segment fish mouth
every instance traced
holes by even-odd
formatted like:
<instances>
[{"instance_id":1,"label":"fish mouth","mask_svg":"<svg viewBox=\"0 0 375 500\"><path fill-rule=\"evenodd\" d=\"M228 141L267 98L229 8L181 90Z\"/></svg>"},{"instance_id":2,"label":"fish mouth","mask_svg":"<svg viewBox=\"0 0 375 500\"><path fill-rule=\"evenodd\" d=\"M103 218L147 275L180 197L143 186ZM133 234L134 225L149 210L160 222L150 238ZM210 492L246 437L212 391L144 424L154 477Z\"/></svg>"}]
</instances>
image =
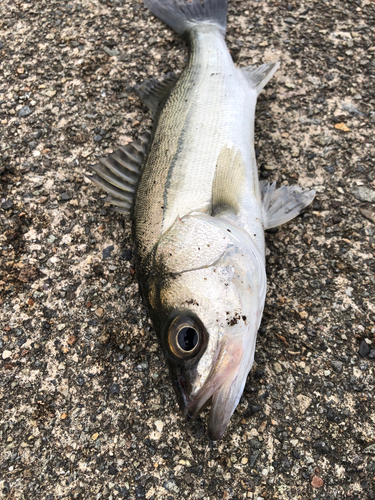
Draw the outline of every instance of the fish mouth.
<instances>
[{"instance_id":1,"label":"fish mouth","mask_svg":"<svg viewBox=\"0 0 375 500\"><path fill-rule=\"evenodd\" d=\"M210 440L216 441L222 438L228 425L230 419L237 406L243 391L248 372L250 368L244 359L244 353L242 345L238 344L232 344L221 347L217 359L205 384L195 395L189 395L186 379L182 376L178 378L177 383L179 390L179 401L184 415L191 419L195 419L201 411L211 405L207 433Z\"/></svg>"}]
</instances>

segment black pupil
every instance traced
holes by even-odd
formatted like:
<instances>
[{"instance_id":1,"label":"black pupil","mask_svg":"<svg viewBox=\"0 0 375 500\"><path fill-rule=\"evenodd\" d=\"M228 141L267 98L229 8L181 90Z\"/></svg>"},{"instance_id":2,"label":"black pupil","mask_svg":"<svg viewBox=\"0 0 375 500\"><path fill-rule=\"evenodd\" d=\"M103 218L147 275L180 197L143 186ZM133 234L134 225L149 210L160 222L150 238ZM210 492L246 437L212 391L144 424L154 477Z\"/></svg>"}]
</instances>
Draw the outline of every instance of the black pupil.
<instances>
[{"instance_id":1,"label":"black pupil","mask_svg":"<svg viewBox=\"0 0 375 500\"><path fill-rule=\"evenodd\" d=\"M181 349L185 351L190 351L194 349L198 342L198 334L195 329L189 327L185 327L180 330L178 334L178 343Z\"/></svg>"}]
</instances>

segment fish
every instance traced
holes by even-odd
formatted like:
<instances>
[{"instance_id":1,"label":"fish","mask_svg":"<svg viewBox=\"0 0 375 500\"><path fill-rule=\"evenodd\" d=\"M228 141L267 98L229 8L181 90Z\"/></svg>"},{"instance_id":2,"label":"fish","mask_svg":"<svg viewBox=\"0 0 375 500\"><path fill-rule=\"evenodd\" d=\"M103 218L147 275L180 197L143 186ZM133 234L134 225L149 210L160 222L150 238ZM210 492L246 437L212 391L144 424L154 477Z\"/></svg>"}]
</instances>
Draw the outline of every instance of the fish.
<instances>
[{"instance_id":1,"label":"fish","mask_svg":"<svg viewBox=\"0 0 375 500\"><path fill-rule=\"evenodd\" d=\"M221 439L239 402L253 363L257 334L262 318L267 286L265 263L265 231L290 221L312 202L316 192L293 185L277 186L266 181L259 182L254 145L254 122L257 97L279 67L279 62L269 62L256 66L236 68L225 42L228 0L144 0L145 7L185 39L189 49L188 62L178 78L172 72L159 81L154 78L137 86L138 95L151 111L154 125L152 131L118 150L92 167L94 173L90 179L107 192L106 201L132 220L137 262L137 272L141 293L165 357L181 409L185 417L194 418L204 409L210 406L207 428L208 437L214 441Z\"/></svg>"}]
</instances>

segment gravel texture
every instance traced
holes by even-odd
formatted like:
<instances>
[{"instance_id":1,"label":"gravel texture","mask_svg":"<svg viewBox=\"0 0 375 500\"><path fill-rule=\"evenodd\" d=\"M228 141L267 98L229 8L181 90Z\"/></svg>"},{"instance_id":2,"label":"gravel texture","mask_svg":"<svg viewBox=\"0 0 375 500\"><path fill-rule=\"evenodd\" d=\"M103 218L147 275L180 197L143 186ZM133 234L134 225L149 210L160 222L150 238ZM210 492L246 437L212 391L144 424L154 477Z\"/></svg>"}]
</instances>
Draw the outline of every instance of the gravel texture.
<instances>
[{"instance_id":1,"label":"gravel texture","mask_svg":"<svg viewBox=\"0 0 375 500\"><path fill-rule=\"evenodd\" d=\"M375 499L374 362L375 354L374 265L375 197L374 148L375 4L369 0L321 0L304 2L230 0L227 43L238 66L260 63L279 55L281 68L260 98L256 118L256 147L261 177L317 189L317 198L304 215L267 235L267 266L269 289L254 364L243 396L222 442L210 443L205 436L206 414L188 424L180 415L164 361L138 291L130 222L104 205L102 192L87 181L88 165L149 128L150 116L132 90L135 84L172 70L180 72L188 55L182 40L148 13L139 1L119 0L2 0L0 7L0 215L1 219L0 332L0 440L0 497L8 499L245 499Z\"/></svg>"}]
</instances>

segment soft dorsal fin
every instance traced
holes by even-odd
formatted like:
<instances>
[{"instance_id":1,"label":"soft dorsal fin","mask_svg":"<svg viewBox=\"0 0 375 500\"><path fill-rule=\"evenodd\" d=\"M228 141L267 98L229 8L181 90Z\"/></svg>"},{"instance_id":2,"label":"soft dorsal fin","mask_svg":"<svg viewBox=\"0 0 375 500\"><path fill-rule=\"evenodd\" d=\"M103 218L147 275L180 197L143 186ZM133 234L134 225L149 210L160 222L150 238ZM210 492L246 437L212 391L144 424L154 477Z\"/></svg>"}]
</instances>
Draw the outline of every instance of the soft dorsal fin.
<instances>
[{"instance_id":1,"label":"soft dorsal fin","mask_svg":"<svg viewBox=\"0 0 375 500\"><path fill-rule=\"evenodd\" d=\"M270 80L281 64L278 62L274 62L272 63L267 63L260 66L249 66L241 69L244 75L248 81L251 86L256 89L258 96L262 91L263 89Z\"/></svg>"},{"instance_id":2,"label":"soft dorsal fin","mask_svg":"<svg viewBox=\"0 0 375 500\"><path fill-rule=\"evenodd\" d=\"M295 185L284 185L277 189L275 181L272 185L267 181L261 181L260 186L262 201L262 208L264 229L269 229L285 223L296 217L305 208L313 201L316 193L314 190L304 190L300 187Z\"/></svg>"},{"instance_id":3,"label":"soft dorsal fin","mask_svg":"<svg viewBox=\"0 0 375 500\"><path fill-rule=\"evenodd\" d=\"M161 81L159 81L153 78L152 79L134 87L136 92L140 98L144 103L151 111L154 117L161 103L168 97L178 78L173 72L169 72Z\"/></svg>"},{"instance_id":4,"label":"soft dorsal fin","mask_svg":"<svg viewBox=\"0 0 375 500\"><path fill-rule=\"evenodd\" d=\"M137 187L144 158L150 138L150 134L146 133L134 142L120 148L108 157L100 159L98 164L89 167L96 173L94 175L88 176L90 180L103 189L110 195L104 200L118 208L114 210L130 214L133 201Z\"/></svg>"},{"instance_id":5,"label":"soft dorsal fin","mask_svg":"<svg viewBox=\"0 0 375 500\"><path fill-rule=\"evenodd\" d=\"M224 146L219 155L212 188L212 214L218 210L229 209L237 213L243 196L246 182L246 169L242 157L241 152L233 147Z\"/></svg>"}]
</instances>

